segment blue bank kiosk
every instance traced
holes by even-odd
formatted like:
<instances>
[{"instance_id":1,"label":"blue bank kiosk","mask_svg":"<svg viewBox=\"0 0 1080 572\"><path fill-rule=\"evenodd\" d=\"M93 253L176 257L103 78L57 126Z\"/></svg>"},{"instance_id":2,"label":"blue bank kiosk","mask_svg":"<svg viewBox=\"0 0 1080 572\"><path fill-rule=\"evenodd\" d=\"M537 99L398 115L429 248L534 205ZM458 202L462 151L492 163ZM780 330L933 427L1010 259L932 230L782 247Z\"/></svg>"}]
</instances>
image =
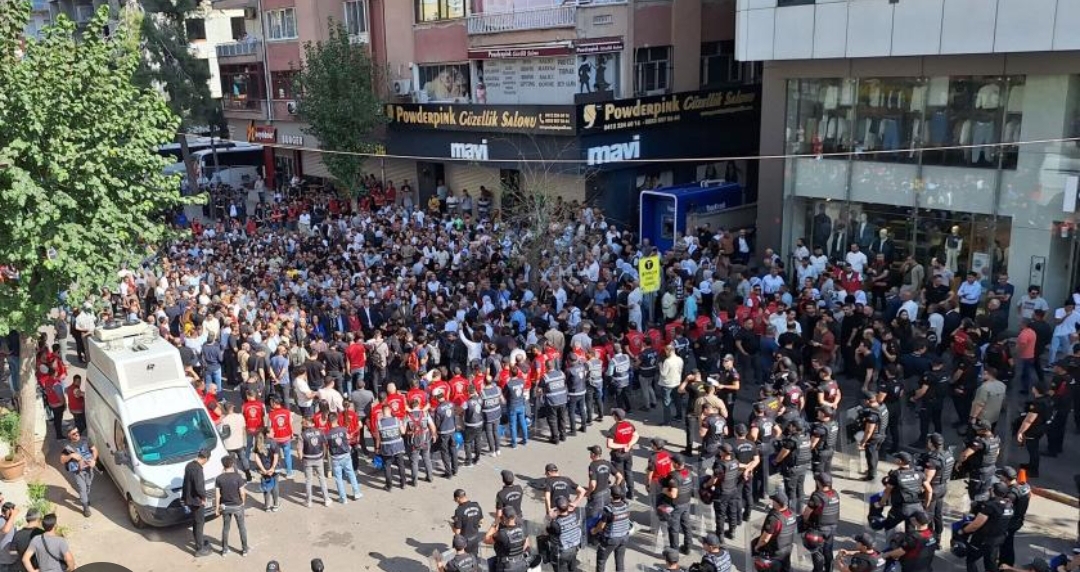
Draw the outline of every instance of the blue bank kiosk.
<instances>
[{"instance_id":1,"label":"blue bank kiosk","mask_svg":"<svg viewBox=\"0 0 1080 572\"><path fill-rule=\"evenodd\" d=\"M642 191L640 192L639 226L642 238L647 238L663 253L672 247L677 232L682 236L707 222L714 230L721 227L728 229L754 225L754 205L745 205L745 192L741 184L712 180Z\"/></svg>"}]
</instances>

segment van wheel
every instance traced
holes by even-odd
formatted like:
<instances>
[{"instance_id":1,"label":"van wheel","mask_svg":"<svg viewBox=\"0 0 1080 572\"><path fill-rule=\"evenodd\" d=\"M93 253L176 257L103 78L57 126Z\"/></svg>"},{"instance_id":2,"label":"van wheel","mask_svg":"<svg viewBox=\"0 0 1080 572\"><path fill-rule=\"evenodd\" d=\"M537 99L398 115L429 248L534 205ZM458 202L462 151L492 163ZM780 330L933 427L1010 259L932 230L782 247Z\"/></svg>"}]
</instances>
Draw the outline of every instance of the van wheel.
<instances>
[{"instance_id":1,"label":"van wheel","mask_svg":"<svg viewBox=\"0 0 1080 572\"><path fill-rule=\"evenodd\" d=\"M127 511L130 522L135 528L140 529L144 528L146 524L141 517L133 500L129 497L127 500Z\"/></svg>"}]
</instances>

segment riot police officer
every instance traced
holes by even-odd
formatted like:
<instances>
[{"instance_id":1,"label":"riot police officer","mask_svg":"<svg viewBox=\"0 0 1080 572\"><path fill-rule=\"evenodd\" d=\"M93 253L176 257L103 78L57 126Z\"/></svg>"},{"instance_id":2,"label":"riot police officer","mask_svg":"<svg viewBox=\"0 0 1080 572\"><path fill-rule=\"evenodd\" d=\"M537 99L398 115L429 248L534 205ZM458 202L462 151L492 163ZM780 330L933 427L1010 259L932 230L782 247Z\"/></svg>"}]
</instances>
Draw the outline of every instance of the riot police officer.
<instances>
[{"instance_id":1,"label":"riot police officer","mask_svg":"<svg viewBox=\"0 0 1080 572\"><path fill-rule=\"evenodd\" d=\"M820 535L822 539L821 545L810 552L813 565L813 572L831 572L833 559L833 544L836 530L840 520L840 496L832 487L832 477L826 473L815 473L816 489L809 497L805 507L801 513L803 528L808 531L813 531Z\"/></svg>"},{"instance_id":2,"label":"riot police officer","mask_svg":"<svg viewBox=\"0 0 1080 572\"><path fill-rule=\"evenodd\" d=\"M662 495L672 508L667 522L668 542L668 548L678 548L684 554L689 554L691 541L690 516L690 510L694 488L694 478L689 467L685 463L682 455L672 455L672 471L669 476ZM680 531L683 536L681 546L679 542L679 535Z\"/></svg>"},{"instance_id":3,"label":"riot police officer","mask_svg":"<svg viewBox=\"0 0 1080 572\"><path fill-rule=\"evenodd\" d=\"M902 369L899 365L894 363L883 368L878 383L876 399L888 410L887 440L888 444L887 451L893 454L901 448L900 435L901 415L903 410L902 403L905 390Z\"/></svg>"},{"instance_id":4,"label":"riot police officer","mask_svg":"<svg viewBox=\"0 0 1080 572\"><path fill-rule=\"evenodd\" d=\"M568 365L565 372L566 376L568 403L568 421L572 431L576 415L579 421L578 431L586 432L587 426L591 424L591 419L588 414L585 402L587 391L587 381L588 371L585 365L578 359L576 354L570 353L568 357Z\"/></svg>"},{"instance_id":5,"label":"riot police officer","mask_svg":"<svg viewBox=\"0 0 1080 572\"><path fill-rule=\"evenodd\" d=\"M763 499L768 493L768 485L770 469L767 457L774 450L773 442L781 436L781 430L769 413L766 404L759 402L753 405L753 417L750 423L748 436L750 440L756 442L763 457L762 462L758 463L754 476L753 494L755 502Z\"/></svg>"},{"instance_id":6,"label":"riot police officer","mask_svg":"<svg viewBox=\"0 0 1080 572\"><path fill-rule=\"evenodd\" d=\"M595 421L599 422L603 420L604 412L604 402L603 387L604 383L603 370L603 362L600 356L599 350L594 348L590 353L590 357L586 364L588 375L588 383L586 399L586 410L588 418L592 418L595 412Z\"/></svg>"},{"instance_id":7,"label":"riot police officer","mask_svg":"<svg viewBox=\"0 0 1080 572\"><path fill-rule=\"evenodd\" d=\"M1039 442L1046 433L1058 414L1048 386L1045 382L1040 381L1032 387L1033 400L1026 405L1026 415L1022 419L1016 433L1017 442L1026 448L1030 458L1026 466L1028 477L1035 478L1039 476L1040 462Z\"/></svg>"},{"instance_id":8,"label":"riot police officer","mask_svg":"<svg viewBox=\"0 0 1080 572\"><path fill-rule=\"evenodd\" d=\"M610 501L608 505L604 507L600 520L595 524L590 532L595 536L599 536L596 559L596 572L604 572L607 558L614 553L616 572L625 572L624 557L627 543L631 533L631 523L630 506L625 497L625 492L622 486L616 486L611 489Z\"/></svg>"},{"instance_id":9,"label":"riot police officer","mask_svg":"<svg viewBox=\"0 0 1080 572\"><path fill-rule=\"evenodd\" d=\"M1013 508L1013 514L1005 538L1001 547L1000 556L1001 563L1015 565L1015 535L1023 526L1030 502L1031 494L1031 487L1026 483L1022 483L1017 480L1017 472L1013 467L1006 466L999 469L996 474L1001 481L1009 487L1006 497L1011 503Z\"/></svg>"},{"instance_id":10,"label":"riot police officer","mask_svg":"<svg viewBox=\"0 0 1080 572\"><path fill-rule=\"evenodd\" d=\"M612 463L602 458L603 450L599 445L593 445L588 448L591 462L588 467L588 485L586 489L586 508L587 526L591 527L600 517L604 507L608 505L612 485L621 484L623 475L616 471Z\"/></svg>"},{"instance_id":11,"label":"riot police officer","mask_svg":"<svg viewBox=\"0 0 1080 572\"><path fill-rule=\"evenodd\" d=\"M785 493L793 504L791 508L797 512L801 511L804 500L804 480L811 467L812 454L810 437L804 433L801 420L793 420L786 426L785 437L780 443L780 449L776 457L775 465L779 467L782 476Z\"/></svg>"},{"instance_id":12,"label":"riot police officer","mask_svg":"<svg viewBox=\"0 0 1080 572\"><path fill-rule=\"evenodd\" d=\"M885 431L887 427L887 421L882 416L882 408L877 401L876 395L872 393L864 393L864 404L858 415L858 423L864 435L858 445L858 449L864 451L867 465L867 469L863 481L872 481L876 479L880 448L885 438Z\"/></svg>"},{"instance_id":13,"label":"riot police officer","mask_svg":"<svg viewBox=\"0 0 1080 572\"><path fill-rule=\"evenodd\" d=\"M528 568L528 552L530 544L528 537L518 522L518 516L516 510L509 506L504 508L502 518L494 522L485 535L484 543L494 546L495 554L489 568L495 572L525 572Z\"/></svg>"},{"instance_id":14,"label":"riot police officer","mask_svg":"<svg viewBox=\"0 0 1080 572\"><path fill-rule=\"evenodd\" d=\"M300 437L302 443L301 448L305 478L305 506L310 507L312 500L312 483L314 478L318 477L325 507L330 505L323 466L327 442L325 434L313 425L311 418L305 417L302 422L302 429Z\"/></svg>"},{"instance_id":15,"label":"riot police officer","mask_svg":"<svg viewBox=\"0 0 1080 572\"><path fill-rule=\"evenodd\" d=\"M508 470L502 470L501 475L503 486L496 495L496 518L501 519L503 510L507 507L513 507L519 516L520 522L525 523L524 515L521 511L521 505L523 497L523 488L519 485L515 484L515 476L513 472Z\"/></svg>"},{"instance_id":16,"label":"riot police officer","mask_svg":"<svg viewBox=\"0 0 1080 572\"><path fill-rule=\"evenodd\" d=\"M772 572L791 572L791 554L797 530L798 517L788 506L788 499L785 493L776 490L769 497L772 502L772 506L763 523L760 534L751 546L752 554L766 556L775 562Z\"/></svg>"},{"instance_id":17,"label":"riot police officer","mask_svg":"<svg viewBox=\"0 0 1080 572\"><path fill-rule=\"evenodd\" d=\"M499 456L499 441L497 429L502 413L502 407L506 400L492 378L487 378L481 392L482 411L484 423L483 430L489 451L494 456ZM512 435L517 432L512 431Z\"/></svg>"},{"instance_id":18,"label":"riot police officer","mask_svg":"<svg viewBox=\"0 0 1080 572\"><path fill-rule=\"evenodd\" d=\"M718 454L726 432L726 421L717 408L710 404L703 405L701 425L699 432L702 444L701 453L701 466L704 467L706 462L710 461Z\"/></svg>"},{"instance_id":19,"label":"riot police officer","mask_svg":"<svg viewBox=\"0 0 1080 572\"><path fill-rule=\"evenodd\" d=\"M720 538L715 534L708 534L703 538L704 554L701 561L698 566L697 572L731 572L733 569L731 556L729 552L722 547Z\"/></svg>"},{"instance_id":20,"label":"riot police officer","mask_svg":"<svg viewBox=\"0 0 1080 572\"><path fill-rule=\"evenodd\" d=\"M952 378L940 357L932 357L931 362L931 368L920 377L917 388L911 398L911 402L915 404L919 420L919 438L911 445L921 448L926 441L931 422L935 431L940 435L943 423L942 418L945 398L949 394Z\"/></svg>"},{"instance_id":21,"label":"riot police officer","mask_svg":"<svg viewBox=\"0 0 1080 572\"><path fill-rule=\"evenodd\" d=\"M545 416L552 444L556 444L566 440L567 426L567 411L568 395L565 375L562 371L555 369L549 369L544 375L539 388L543 401ZM569 430L571 435L575 434L572 425ZM549 363L554 367L554 360Z\"/></svg>"},{"instance_id":22,"label":"riot police officer","mask_svg":"<svg viewBox=\"0 0 1080 572\"><path fill-rule=\"evenodd\" d=\"M393 416L390 405L386 404L382 408L382 413L379 417L376 425L375 446L382 460L385 480L384 488L388 491L392 489L392 467L396 464L400 480L399 488L404 488L406 479L405 474L405 452L404 431L402 422Z\"/></svg>"},{"instance_id":23,"label":"riot police officer","mask_svg":"<svg viewBox=\"0 0 1080 572\"><path fill-rule=\"evenodd\" d=\"M577 572L577 554L582 542L582 532L581 523L574 507L567 497L558 497L555 502L555 509L550 514L550 520L547 531L549 535L548 539L549 559L555 572Z\"/></svg>"},{"instance_id":24,"label":"riot police officer","mask_svg":"<svg viewBox=\"0 0 1080 572\"><path fill-rule=\"evenodd\" d=\"M648 410L655 409L658 404L656 387L659 379L659 365L660 359L659 352L650 343L639 353L637 361L637 374L643 397L642 404L642 410Z\"/></svg>"},{"instance_id":25,"label":"riot police officer","mask_svg":"<svg viewBox=\"0 0 1080 572\"><path fill-rule=\"evenodd\" d=\"M933 492L930 484L925 481L924 475L913 466L914 461L910 453L902 452L893 455L899 467L890 471L884 480L885 486L884 494L876 507L883 508L887 505L891 507L881 529L889 531L902 522L906 524L910 516L917 512L922 512L924 504L923 498L932 498Z\"/></svg>"},{"instance_id":26,"label":"riot police officer","mask_svg":"<svg viewBox=\"0 0 1080 572\"><path fill-rule=\"evenodd\" d=\"M438 568L440 572L481 572L482 570L479 559L474 555L466 550L468 543L467 539L460 535L454 535L452 542L452 546L455 552L454 556L449 560L445 562L440 562Z\"/></svg>"},{"instance_id":27,"label":"riot police officer","mask_svg":"<svg viewBox=\"0 0 1080 572\"><path fill-rule=\"evenodd\" d=\"M976 420L973 424L976 434L967 442L967 446L961 454L961 461L969 475L969 495L972 501L981 500L987 498L1001 450L1001 441L993 432L990 425L982 420Z\"/></svg>"},{"instance_id":28,"label":"riot police officer","mask_svg":"<svg viewBox=\"0 0 1080 572\"><path fill-rule=\"evenodd\" d=\"M719 395L726 405L729 419L736 419L735 408L737 395L741 387L741 377L735 366L735 356L728 354L723 357L718 377L720 383L718 389Z\"/></svg>"},{"instance_id":29,"label":"riot police officer","mask_svg":"<svg viewBox=\"0 0 1080 572\"><path fill-rule=\"evenodd\" d=\"M810 441L812 453L811 470L815 473L831 473L833 457L837 449L839 433L839 426L835 419L835 409L828 405L823 405L816 408L817 419L810 427Z\"/></svg>"},{"instance_id":30,"label":"riot police officer","mask_svg":"<svg viewBox=\"0 0 1080 572\"><path fill-rule=\"evenodd\" d=\"M455 436L457 429L457 422L454 405L448 400L444 400L435 407L432 421L436 427L437 435L436 447L442 462L445 477L450 478L458 473L458 454ZM413 481L415 484L416 476L414 469Z\"/></svg>"},{"instance_id":31,"label":"riot police officer","mask_svg":"<svg viewBox=\"0 0 1080 572\"><path fill-rule=\"evenodd\" d=\"M1008 500L1009 487L1005 483L997 482L990 489L990 498L977 503L974 512L974 518L960 529L959 533L969 537L967 553L965 557L967 572L979 572L979 560L983 565L983 572L992 572L998 569L1000 548L1004 541L1014 513L1012 505Z\"/></svg>"},{"instance_id":32,"label":"riot police officer","mask_svg":"<svg viewBox=\"0 0 1080 572\"><path fill-rule=\"evenodd\" d=\"M955 460L951 452L945 445L944 437L939 433L931 433L926 441L928 452L922 456L920 464L924 473L926 483L931 487L932 493L930 502L927 506L926 511L931 520L935 538L939 543L943 529L943 517L944 499L947 492L948 484L951 479L955 464Z\"/></svg>"},{"instance_id":33,"label":"riot police officer","mask_svg":"<svg viewBox=\"0 0 1080 572\"><path fill-rule=\"evenodd\" d=\"M882 572L885 568L886 562L884 558L873 546L872 538L866 533L855 534L854 540L856 544L856 550L841 549L838 554L837 565L840 572Z\"/></svg>"},{"instance_id":34,"label":"riot police officer","mask_svg":"<svg viewBox=\"0 0 1080 572\"><path fill-rule=\"evenodd\" d=\"M629 395L630 387L631 364L630 356L624 353L621 345L615 343L614 352L609 361L609 374L611 381L611 385L614 391L614 405L628 411L632 408Z\"/></svg>"},{"instance_id":35,"label":"riot police officer","mask_svg":"<svg viewBox=\"0 0 1080 572\"><path fill-rule=\"evenodd\" d=\"M734 456L734 449L731 444L724 443L719 450L719 454L712 467L712 478L708 484L708 488L714 489L713 502L715 532L717 536L723 536L729 539L733 539L735 530L739 524L742 516L740 482L743 472L739 462ZM728 527L725 533L724 527L725 521Z\"/></svg>"},{"instance_id":36,"label":"riot police officer","mask_svg":"<svg viewBox=\"0 0 1080 572\"><path fill-rule=\"evenodd\" d=\"M925 513L917 512L908 518L908 532L904 533L890 550L882 555L890 561L899 562L901 572L931 572L934 556L939 542L929 524L929 519Z\"/></svg>"},{"instance_id":37,"label":"riot police officer","mask_svg":"<svg viewBox=\"0 0 1080 572\"><path fill-rule=\"evenodd\" d=\"M425 469L425 480L431 483L432 467L430 449L437 433L437 428L426 409L422 408L418 399L413 399L406 414L405 423L407 437L406 452L409 458L411 467L411 486L416 486L421 460ZM451 477L451 469L444 458L444 468L446 472L446 479Z\"/></svg>"},{"instance_id":38,"label":"riot police officer","mask_svg":"<svg viewBox=\"0 0 1080 572\"><path fill-rule=\"evenodd\" d=\"M560 475L558 467L553 463L548 463L545 467L545 509L549 513L555 508L555 504L559 497L564 497L569 498L573 496L572 504L577 507L585 495L586 489L576 484L571 478Z\"/></svg>"},{"instance_id":39,"label":"riot police officer","mask_svg":"<svg viewBox=\"0 0 1080 572\"><path fill-rule=\"evenodd\" d=\"M463 435L463 445L465 456L463 467L470 467L479 462L481 453L481 436L484 424L483 402L475 386L469 386L469 396L463 407L462 420L464 428ZM512 442L512 446L517 444Z\"/></svg>"},{"instance_id":40,"label":"riot police officer","mask_svg":"<svg viewBox=\"0 0 1080 572\"><path fill-rule=\"evenodd\" d=\"M749 521L751 509L753 504L753 475L760 461L761 463L759 445L748 438L748 429L746 425L741 423L734 426L735 438L732 442L733 452L736 460L740 463L741 471L740 481L742 517L743 522Z\"/></svg>"}]
</instances>

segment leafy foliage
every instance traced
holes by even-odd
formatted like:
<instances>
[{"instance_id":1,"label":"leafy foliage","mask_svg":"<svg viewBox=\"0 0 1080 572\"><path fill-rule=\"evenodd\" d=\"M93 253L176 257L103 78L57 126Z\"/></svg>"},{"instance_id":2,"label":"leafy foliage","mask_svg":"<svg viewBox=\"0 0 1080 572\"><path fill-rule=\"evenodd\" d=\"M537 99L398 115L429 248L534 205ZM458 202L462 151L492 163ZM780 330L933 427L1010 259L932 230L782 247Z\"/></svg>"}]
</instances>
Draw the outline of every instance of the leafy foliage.
<instances>
[{"instance_id":1,"label":"leafy foliage","mask_svg":"<svg viewBox=\"0 0 1080 572\"><path fill-rule=\"evenodd\" d=\"M323 150L369 153L374 150L372 134L385 120L380 99L376 87L384 74L373 64L367 45L351 43L347 32L343 25L330 20L328 40L315 43L306 42L304 61L297 66L296 97L299 113L310 126L306 132L318 139ZM326 153L322 158L333 177L352 191L357 190L364 175L362 156Z\"/></svg>"},{"instance_id":2,"label":"leafy foliage","mask_svg":"<svg viewBox=\"0 0 1080 572\"><path fill-rule=\"evenodd\" d=\"M137 18L126 12L110 38L104 36L109 10L102 6L76 42L75 24L62 16L40 41L29 41L21 58L19 54L21 31L30 13L27 0L0 1L0 213L0 263L15 269L19 277L0 282L0 333L15 329L22 332L22 401L34 404L33 361L33 334L65 290L76 301L116 280L117 269L143 258L147 246L161 241L169 231L161 213L183 203L177 183L162 172L168 161L158 156L154 149L172 138L179 123L159 93L136 85L132 79L139 65ZM24 448L32 444L34 415L23 415L21 433Z\"/></svg>"}]
</instances>

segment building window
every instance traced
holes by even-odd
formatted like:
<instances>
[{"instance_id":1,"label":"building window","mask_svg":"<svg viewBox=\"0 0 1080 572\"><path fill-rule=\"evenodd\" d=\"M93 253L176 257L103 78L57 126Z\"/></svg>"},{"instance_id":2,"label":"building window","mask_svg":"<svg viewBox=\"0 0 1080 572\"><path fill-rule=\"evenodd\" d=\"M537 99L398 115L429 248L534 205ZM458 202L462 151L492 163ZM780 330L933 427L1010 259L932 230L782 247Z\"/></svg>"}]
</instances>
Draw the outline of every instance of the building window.
<instances>
[{"instance_id":1,"label":"building window","mask_svg":"<svg viewBox=\"0 0 1080 572\"><path fill-rule=\"evenodd\" d=\"M418 70L420 90L418 94L421 103L436 102L452 102L467 103L471 101L470 75L469 63L455 64L420 65Z\"/></svg>"},{"instance_id":2,"label":"building window","mask_svg":"<svg viewBox=\"0 0 1080 572\"><path fill-rule=\"evenodd\" d=\"M464 0L415 0L415 10L416 22L426 22L465 17L465 7Z\"/></svg>"},{"instance_id":3,"label":"building window","mask_svg":"<svg viewBox=\"0 0 1080 572\"><path fill-rule=\"evenodd\" d=\"M267 11L268 40L289 40L297 38L297 33L295 12L293 8L284 8L286 9Z\"/></svg>"},{"instance_id":4,"label":"building window","mask_svg":"<svg viewBox=\"0 0 1080 572\"><path fill-rule=\"evenodd\" d=\"M702 87L709 87L730 84L760 84L761 78L762 62L740 62L735 57L735 44L734 40L724 41L706 42L701 44L701 63L700 82Z\"/></svg>"},{"instance_id":5,"label":"building window","mask_svg":"<svg viewBox=\"0 0 1080 572\"><path fill-rule=\"evenodd\" d=\"M635 93L639 95L664 92L669 91L671 71L671 46L658 46L660 47L638 48L635 53Z\"/></svg>"},{"instance_id":6,"label":"building window","mask_svg":"<svg viewBox=\"0 0 1080 572\"><path fill-rule=\"evenodd\" d=\"M816 0L777 0L777 6L780 7L792 6L805 5L809 5L814 4Z\"/></svg>"},{"instance_id":7,"label":"building window","mask_svg":"<svg viewBox=\"0 0 1080 572\"><path fill-rule=\"evenodd\" d=\"M356 0L344 2L345 24L346 30L350 36L358 36L367 33L366 8L363 0Z\"/></svg>"},{"instance_id":8,"label":"building window","mask_svg":"<svg viewBox=\"0 0 1080 572\"><path fill-rule=\"evenodd\" d=\"M272 90L273 98L279 100L289 100L293 99L295 79L296 78L295 71L289 70L287 71L272 71L271 76Z\"/></svg>"},{"instance_id":9,"label":"building window","mask_svg":"<svg viewBox=\"0 0 1080 572\"><path fill-rule=\"evenodd\" d=\"M206 27L205 20L201 18L194 18L185 20L186 35L189 41L204 40L206 39Z\"/></svg>"},{"instance_id":10,"label":"building window","mask_svg":"<svg viewBox=\"0 0 1080 572\"><path fill-rule=\"evenodd\" d=\"M244 17L240 16L241 17L234 17L230 18L231 33L233 40L238 41L242 39L246 36L246 26Z\"/></svg>"},{"instance_id":11,"label":"building window","mask_svg":"<svg viewBox=\"0 0 1080 572\"><path fill-rule=\"evenodd\" d=\"M222 93L228 108L233 109L258 109L261 101L265 98L264 91L264 78L261 65L255 64L244 64L240 65L221 65L219 70L222 89Z\"/></svg>"}]
</instances>

